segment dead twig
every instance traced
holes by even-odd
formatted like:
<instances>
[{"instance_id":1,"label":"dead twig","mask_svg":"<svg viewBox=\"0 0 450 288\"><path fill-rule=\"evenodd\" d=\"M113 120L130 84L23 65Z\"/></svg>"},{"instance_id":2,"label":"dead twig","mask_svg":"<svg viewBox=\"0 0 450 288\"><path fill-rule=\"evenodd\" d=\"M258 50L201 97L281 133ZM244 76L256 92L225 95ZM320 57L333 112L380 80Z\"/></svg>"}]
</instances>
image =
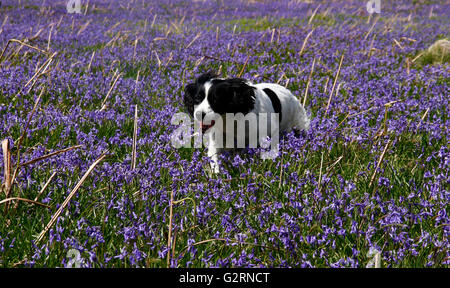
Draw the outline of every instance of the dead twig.
<instances>
[{"instance_id":1,"label":"dead twig","mask_svg":"<svg viewBox=\"0 0 450 288\"><path fill-rule=\"evenodd\" d=\"M337 80L339 76L342 64L343 63L344 53L342 53L342 54L339 65L338 70L336 74L332 88L328 101L325 113L325 116L328 112L328 110L331 103L333 93L334 93L335 86L337 82Z\"/></svg>"},{"instance_id":2,"label":"dead twig","mask_svg":"<svg viewBox=\"0 0 450 288\"><path fill-rule=\"evenodd\" d=\"M117 81L120 77L123 74L119 73L118 73L116 77L117 78L114 78L113 82L110 88L101 105L101 107L100 111L106 110L107 106L106 107L106 103L110 95L114 88Z\"/></svg>"},{"instance_id":3,"label":"dead twig","mask_svg":"<svg viewBox=\"0 0 450 288\"><path fill-rule=\"evenodd\" d=\"M314 70L316 58L314 57L311 70L309 75L307 84L305 94L303 100L303 106L305 106L308 93L309 87L310 87L310 83L312 79L312 77Z\"/></svg>"},{"instance_id":4,"label":"dead twig","mask_svg":"<svg viewBox=\"0 0 450 288\"><path fill-rule=\"evenodd\" d=\"M131 166L132 170L135 170L136 166L136 154L137 138L137 134L138 116L138 107L136 103L135 107L134 122L133 136L132 153L132 159Z\"/></svg>"},{"instance_id":5,"label":"dead twig","mask_svg":"<svg viewBox=\"0 0 450 288\"><path fill-rule=\"evenodd\" d=\"M66 207L72 198L87 178L89 175L94 169L107 155L106 153L103 153L97 160L93 162L89 168L76 185L54 215L53 215L51 219L44 229L39 235L37 238L36 243L38 243L42 240L46 233L52 226L56 221L62 212Z\"/></svg>"},{"instance_id":6,"label":"dead twig","mask_svg":"<svg viewBox=\"0 0 450 288\"><path fill-rule=\"evenodd\" d=\"M38 194L35 198L34 201L37 201L38 199L42 194L50 183L52 179L53 179L56 174L56 172L54 172L47 181L42 188Z\"/></svg>"},{"instance_id":7,"label":"dead twig","mask_svg":"<svg viewBox=\"0 0 450 288\"><path fill-rule=\"evenodd\" d=\"M20 166L25 166L36 163L36 162L52 157L57 155L63 153L82 147L82 145L76 145L74 146L60 150L44 155L31 160L24 163L21 163Z\"/></svg>"},{"instance_id":8,"label":"dead twig","mask_svg":"<svg viewBox=\"0 0 450 288\"><path fill-rule=\"evenodd\" d=\"M11 201L18 200L16 201L21 201L31 203L36 205L41 206L48 208L52 208L50 206L39 202L24 198L16 197L11 197L13 198L8 198L0 201L0 204L7 203Z\"/></svg>"},{"instance_id":9,"label":"dead twig","mask_svg":"<svg viewBox=\"0 0 450 288\"><path fill-rule=\"evenodd\" d=\"M9 39L5 47L0 55L0 64L1 64L3 57L4 54L9 45L13 42L18 43L22 45L35 50L43 54L48 55L49 55L49 52L46 51L39 48L26 43L20 40L16 39Z\"/></svg>"},{"instance_id":10,"label":"dead twig","mask_svg":"<svg viewBox=\"0 0 450 288\"><path fill-rule=\"evenodd\" d=\"M173 207L173 191L172 189L171 194L169 209L169 225L168 236L168 240L167 247L169 251L167 254L167 268L171 267L170 266L170 257L171 239L172 225Z\"/></svg>"},{"instance_id":11,"label":"dead twig","mask_svg":"<svg viewBox=\"0 0 450 288\"><path fill-rule=\"evenodd\" d=\"M369 184L369 187L373 186L372 185L378 170L380 166L382 161L383 161L385 154L386 153L389 146L391 142L391 140L389 139L385 146L383 151L378 160L377 165L374 171Z\"/></svg>"}]
</instances>

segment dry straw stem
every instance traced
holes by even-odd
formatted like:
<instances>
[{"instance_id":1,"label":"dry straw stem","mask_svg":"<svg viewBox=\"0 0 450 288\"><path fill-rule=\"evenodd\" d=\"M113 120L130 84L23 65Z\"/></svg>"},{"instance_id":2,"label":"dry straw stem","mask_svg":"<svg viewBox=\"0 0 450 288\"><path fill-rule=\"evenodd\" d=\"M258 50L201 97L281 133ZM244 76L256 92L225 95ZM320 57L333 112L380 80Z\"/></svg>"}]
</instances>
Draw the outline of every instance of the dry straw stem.
<instances>
[{"instance_id":1,"label":"dry straw stem","mask_svg":"<svg viewBox=\"0 0 450 288\"><path fill-rule=\"evenodd\" d=\"M53 60L53 59L57 54L57 52L55 52L44 62L30 79L19 91L15 97L16 97L21 94L22 90L23 91L32 81L33 83L28 90L27 94L28 92L29 94L31 90L34 86L38 78L44 74L45 74L47 69Z\"/></svg>"},{"instance_id":2,"label":"dry straw stem","mask_svg":"<svg viewBox=\"0 0 450 288\"><path fill-rule=\"evenodd\" d=\"M36 205L48 208L52 208L50 206L39 202L24 198L16 197L11 197L13 198L8 198L0 201L0 204L7 203L15 200L20 201L31 203Z\"/></svg>"},{"instance_id":3,"label":"dry straw stem","mask_svg":"<svg viewBox=\"0 0 450 288\"><path fill-rule=\"evenodd\" d=\"M303 53L305 48L308 41L308 40L314 31L316 29L312 29L307 35L305 38L300 51L299 54L300 57Z\"/></svg>"},{"instance_id":4,"label":"dry straw stem","mask_svg":"<svg viewBox=\"0 0 450 288\"><path fill-rule=\"evenodd\" d=\"M173 191L172 189L171 194L169 210L169 222L168 239L167 248L168 248L170 252L171 245L171 239L172 225L173 207ZM170 253L169 251L167 254L167 268L171 267L170 266Z\"/></svg>"},{"instance_id":5,"label":"dry straw stem","mask_svg":"<svg viewBox=\"0 0 450 288\"><path fill-rule=\"evenodd\" d=\"M273 41L275 31L275 27L274 29L273 27L271 35L270 43L274 42Z\"/></svg>"},{"instance_id":6,"label":"dry straw stem","mask_svg":"<svg viewBox=\"0 0 450 288\"><path fill-rule=\"evenodd\" d=\"M78 37L88 26L92 21L90 18L80 29L77 34Z\"/></svg>"},{"instance_id":7,"label":"dry straw stem","mask_svg":"<svg viewBox=\"0 0 450 288\"><path fill-rule=\"evenodd\" d=\"M319 176L318 187L318 191L320 191L322 179L322 172L323 162L324 150L321 155L321 160L320 167Z\"/></svg>"},{"instance_id":8,"label":"dry straw stem","mask_svg":"<svg viewBox=\"0 0 450 288\"><path fill-rule=\"evenodd\" d=\"M244 64L240 72L237 77L240 78L243 74L248 63L250 56L251 55L248 55Z\"/></svg>"},{"instance_id":9,"label":"dry straw stem","mask_svg":"<svg viewBox=\"0 0 450 288\"><path fill-rule=\"evenodd\" d=\"M328 101L325 113L325 116L328 112L328 111L332 98L337 80L339 76L342 64L343 63L344 53L342 53L342 54L339 65L338 70L336 74L332 88Z\"/></svg>"},{"instance_id":10,"label":"dry straw stem","mask_svg":"<svg viewBox=\"0 0 450 288\"><path fill-rule=\"evenodd\" d=\"M107 155L106 153L103 153L89 168L76 185L62 204L55 214L54 214L49 222L44 229L39 235L35 243L39 243L43 238L48 230L50 229L62 212L66 207L70 201L72 197L73 197L89 175L94 169Z\"/></svg>"},{"instance_id":11,"label":"dry straw stem","mask_svg":"<svg viewBox=\"0 0 450 288\"><path fill-rule=\"evenodd\" d=\"M139 84L140 69L139 69L136 77L135 84L134 94L138 93L137 92L138 82Z\"/></svg>"},{"instance_id":12,"label":"dry straw stem","mask_svg":"<svg viewBox=\"0 0 450 288\"><path fill-rule=\"evenodd\" d=\"M391 142L391 139L389 139L385 146L383 151L377 163L377 165L371 178L369 185L370 188L372 185L378 170L383 160L389 146Z\"/></svg>"},{"instance_id":13,"label":"dry straw stem","mask_svg":"<svg viewBox=\"0 0 450 288\"><path fill-rule=\"evenodd\" d=\"M7 14L1 26L0 27L0 35L3 31L3 28L7 21L9 17Z\"/></svg>"},{"instance_id":14,"label":"dry straw stem","mask_svg":"<svg viewBox=\"0 0 450 288\"><path fill-rule=\"evenodd\" d=\"M10 191L11 183L11 156L9 139L6 139L2 141L3 159L4 157L3 163L4 161L4 181L5 193L9 193L7 192ZM5 195L8 197L8 194Z\"/></svg>"},{"instance_id":15,"label":"dry straw stem","mask_svg":"<svg viewBox=\"0 0 450 288\"><path fill-rule=\"evenodd\" d=\"M171 232L172 230L172 225L173 205L176 204L182 203L188 200L192 202L194 207L194 219L196 219L196 204L194 200L192 198L188 197L178 200L174 201L173 198L173 189L171 192L171 198L169 210L169 225L168 240L168 244L167 246L169 250L167 257L167 266L169 269L170 265L170 251L172 240ZM176 240L177 230L175 230L174 240L172 246L172 259L174 256ZM194 221L194 225L195 227L195 223Z\"/></svg>"},{"instance_id":16,"label":"dry straw stem","mask_svg":"<svg viewBox=\"0 0 450 288\"><path fill-rule=\"evenodd\" d=\"M134 45L133 56L132 60L134 61L136 56L136 51L138 42L141 38L142 37L137 37L135 40Z\"/></svg>"},{"instance_id":17,"label":"dry straw stem","mask_svg":"<svg viewBox=\"0 0 450 288\"><path fill-rule=\"evenodd\" d=\"M50 24L51 28L49 33L47 46L46 50L49 51L50 51L50 46L51 38L54 26L55 23L51 23L53 24Z\"/></svg>"},{"instance_id":18,"label":"dry straw stem","mask_svg":"<svg viewBox=\"0 0 450 288\"><path fill-rule=\"evenodd\" d=\"M101 105L101 111L105 110L107 108L106 105L105 105L110 95L114 88L117 81L122 74L120 73L118 73L116 77L117 78L114 78L113 82L110 88ZM117 73L117 70L116 71Z\"/></svg>"},{"instance_id":19,"label":"dry straw stem","mask_svg":"<svg viewBox=\"0 0 450 288\"><path fill-rule=\"evenodd\" d=\"M132 170L135 170L136 166L136 152L137 134L138 116L138 107L139 106L135 105L134 124L133 135L132 154L132 160L131 165Z\"/></svg>"},{"instance_id":20,"label":"dry straw stem","mask_svg":"<svg viewBox=\"0 0 450 288\"><path fill-rule=\"evenodd\" d=\"M40 52L46 55L48 55L50 54L46 51L34 46L28 44L19 40L15 39L9 39L7 43L0 56L0 63L2 62L3 56L10 43L13 42L18 43L22 45Z\"/></svg>"},{"instance_id":21,"label":"dry straw stem","mask_svg":"<svg viewBox=\"0 0 450 288\"><path fill-rule=\"evenodd\" d=\"M93 59L95 55L95 51L94 50L91 56L90 62L89 62L87 70L90 71Z\"/></svg>"},{"instance_id":22,"label":"dry straw stem","mask_svg":"<svg viewBox=\"0 0 450 288\"><path fill-rule=\"evenodd\" d=\"M423 121L427 115L430 109L428 106L427 110L426 110L421 118L421 119L416 129L416 134L421 125Z\"/></svg>"},{"instance_id":23,"label":"dry straw stem","mask_svg":"<svg viewBox=\"0 0 450 288\"><path fill-rule=\"evenodd\" d=\"M328 85L330 79L331 78L327 77L326 82L324 86L323 93L326 93Z\"/></svg>"},{"instance_id":24,"label":"dry straw stem","mask_svg":"<svg viewBox=\"0 0 450 288\"><path fill-rule=\"evenodd\" d=\"M342 160L344 156L342 155L339 157L337 157L339 158L326 169L327 173L333 169L334 167L335 166Z\"/></svg>"},{"instance_id":25,"label":"dry straw stem","mask_svg":"<svg viewBox=\"0 0 450 288\"><path fill-rule=\"evenodd\" d=\"M375 20L371 27L367 33L364 38L364 41L367 40L368 37L374 28L380 17L378 15L375 19Z\"/></svg>"},{"instance_id":26,"label":"dry straw stem","mask_svg":"<svg viewBox=\"0 0 450 288\"><path fill-rule=\"evenodd\" d=\"M56 172L54 172L47 181L42 188L35 198L34 201L37 201L40 196L41 196L56 174Z\"/></svg>"},{"instance_id":27,"label":"dry straw stem","mask_svg":"<svg viewBox=\"0 0 450 288\"><path fill-rule=\"evenodd\" d=\"M157 14L155 14L150 27L153 28L154 25L157 17Z\"/></svg>"},{"instance_id":28,"label":"dry straw stem","mask_svg":"<svg viewBox=\"0 0 450 288\"><path fill-rule=\"evenodd\" d=\"M284 171L283 160L284 160L282 157L281 162L280 166L281 165L279 180L279 184L278 189L281 189L281 187L283 183L282 178L283 180L283 175Z\"/></svg>"},{"instance_id":29,"label":"dry straw stem","mask_svg":"<svg viewBox=\"0 0 450 288\"><path fill-rule=\"evenodd\" d=\"M74 146L60 150L44 155L31 160L24 163L21 163L20 166L25 166L36 163L36 162L52 157L57 155L63 153L82 147L82 145L76 145Z\"/></svg>"},{"instance_id":30,"label":"dry straw stem","mask_svg":"<svg viewBox=\"0 0 450 288\"><path fill-rule=\"evenodd\" d=\"M312 14L308 22L308 24L309 26L312 22L317 12L321 5L322 4L319 4Z\"/></svg>"},{"instance_id":31,"label":"dry straw stem","mask_svg":"<svg viewBox=\"0 0 450 288\"><path fill-rule=\"evenodd\" d=\"M156 59L157 57L158 65L158 70L160 70L162 62L161 61L159 58L158 54L155 50L154 52L155 52Z\"/></svg>"},{"instance_id":32,"label":"dry straw stem","mask_svg":"<svg viewBox=\"0 0 450 288\"><path fill-rule=\"evenodd\" d=\"M307 85L305 93L303 100L303 106L305 106L308 93L309 87L310 87L310 83L312 79L312 77L314 70L316 58L314 57L310 73L308 79Z\"/></svg>"},{"instance_id":33,"label":"dry straw stem","mask_svg":"<svg viewBox=\"0 0 450 288\"><path fill-rule=\"evenodd\" d=\"M86 15L89 7L89 4L90 0L88 0L86 6L84 13L84 15Z\"/></svg>"},{"instance_id":34,"label":"dry straw stem","mask_svg":"<svg viewBox=\"0 0 450 288\"><path fill-rule=\"evenodd\" d=\"M416 61L426 53L424 52L419 53L411 62L414 63Z\"/></svg>"},{"instance_id":35,"label":"dry straw stem","mask_svg":"<svg viewBox=\"0 0 450 288\"><path fill-rule=\"evenodd\" d=\"M396 45L402 50L404 50L403 46L394 38L393 40Z\"/></svg>"},{"instance_id":36,"label":"dry straw stem","mask_svg":"<svg viewBox=\"0 0 450 288\"><path fill-rule=\"evenodd\" d=\"M17 162L16 167L14 171L14 173L11 180L11 185L15 182L14 181L17 175L18 171L20 167L20 150L22 142L26 134L26 132L33 116L36 110L38 104L45 89L45 87L41 88L41 92L38 97L28 119L23 132L18 141L17 150L17 158L16 156ZM9 197L11 189L10 185L9 190L6 190L7 194L6 192L7 197Z\"/></svg>"},{"instance_id":37,"label":"dry straw stem","mask_svg":"<svg viewBox=\"0 0 450 288\"><path fill-rule=\"evenodd\" d=\"M124 21L126 20L122 20L120 21L119 21L109 28L104 34L105 36L110 33L111 33L113 29L114 29Z\"/></svg>"},{"instance_id":38,"label":"dry straw stem","mask_svg":"<svg viewBox=\"0 0 450 288\"><path fill-rule=\"evenodd\" d=\"M185 48L187 49L188 48L201 36L201 32L199 32L193 39Z\"/></svg>"},{"instance_id":39,"label":"dry straw stem","mask_svg":"<svg viewBox=\"0 0 450 288\"><path fill-rule=\"evenodd\" d=\"M219 40L219 37L220 29L217 25L216 30L216 42L220 41Z\"/></svg>"},{"instance_id":40,"label":"dry straw stem","mask_svg":"<svg viewBox=\"0 0 450 288\"><path fill-rule=\"evenodd\" d=\"M167 68L167 67L173 58L173 52L171 52L170 55L169 55L167 60L165 64L164 65L165 68Z\"/></svg>"},{"instance_id":41,"label":"dry straw stem","mask_svg":"<svg viewBox=\"0 0 450 288\"><path fill-rule=\"evenodd\" d=\"M410 72L411 60L408 56L406 59L406 65L407 75L410 75Z\"/></svg>"},{"instance_id":42,"label":"dry straw stem","mask_svg":"<svg viewBox=\"0 0 450 288\"><path fill-rule=\"evenodd\" d=\"M372 12L371 14L370 12L366 23L369 24L372 16Z\"/></svg>"}]
</instances>

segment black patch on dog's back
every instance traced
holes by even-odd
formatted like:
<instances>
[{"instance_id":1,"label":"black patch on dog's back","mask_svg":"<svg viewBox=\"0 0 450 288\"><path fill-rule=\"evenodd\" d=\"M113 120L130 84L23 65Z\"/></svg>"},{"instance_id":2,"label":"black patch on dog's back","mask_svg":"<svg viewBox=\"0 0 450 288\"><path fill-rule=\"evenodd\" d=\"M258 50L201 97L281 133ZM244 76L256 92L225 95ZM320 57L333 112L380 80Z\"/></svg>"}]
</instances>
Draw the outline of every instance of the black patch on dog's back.
<instances>
[{"instance_id":1,"label":"black patch on dog's back","mask_svg":"<svg viewBox=\"0 0 450 288\"><path fill-rule=\"evenodd\" d=\"M271 101L274 108L275 112L279 114L279 120L281 123L282 117L282 110L281 103L278 97L275 92L268 88L264 88L263 91L267 94Z\"/></svg>"},{"instance_id":2,"label":"black patch on dog's back","mask_svg":"<svg viewBox=\"0 0 450 288\"><path fill-rule=\"evenodd\" d=\"M246 114L253 110L255 101L254 87L248 85L243 79L237 78L230 79L216 79L212 80L212 85L209 89L208 94L208 101L213 111L219 114L232 113L241 113Z\"/></svg>"}]
</instances>

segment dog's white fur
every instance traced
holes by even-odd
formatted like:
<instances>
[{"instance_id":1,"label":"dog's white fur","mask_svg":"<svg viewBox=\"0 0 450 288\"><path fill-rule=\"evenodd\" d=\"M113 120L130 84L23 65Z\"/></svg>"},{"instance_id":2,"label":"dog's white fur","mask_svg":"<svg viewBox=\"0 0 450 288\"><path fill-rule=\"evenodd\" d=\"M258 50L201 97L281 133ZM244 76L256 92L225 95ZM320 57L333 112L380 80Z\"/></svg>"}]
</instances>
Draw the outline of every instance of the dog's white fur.
<instances>
[{"instance_id":1,"label":"dog's white fur","mask_svg":"<svg viewBox=\"0 0 450 288\"><path fill-rule=\"evenodd\" d=\"M255 87L255 104L253 110L249 113L255 113L258 120L259 113L275 113L272 101L263 89L268 88L274 92L278 98L281 104L281 112L282 118L280 123L275 123L278 129L277 132L289 131L293 129L298 130L309 130L310 120L304 108L296 97L286 88L277 84L271 83L266 83L254 84L246 82L250 86ZM206 96L200 104L194 108L194 118L198 121L203 121L208 118L212 119L213 110L208 102L208 92L212 85L210 80L204 84ZM212 132L208 130L209 141L207 154L212 160L211 167L214 173L219 173L219 167L218 154L221 152L223 145L217 145ZM271 137L271 133L274 123L268 123L267 136ZM229 131L225 124L222 128L223 135L229 136ZM202 120L200 115L205 115ZM227 122L223 119L222 123ZM270 122L270 115L268 119ZM215 131L220 133L222 131ZM237 136L235 132L234 137Z\"/></svg>"}]
</instances>

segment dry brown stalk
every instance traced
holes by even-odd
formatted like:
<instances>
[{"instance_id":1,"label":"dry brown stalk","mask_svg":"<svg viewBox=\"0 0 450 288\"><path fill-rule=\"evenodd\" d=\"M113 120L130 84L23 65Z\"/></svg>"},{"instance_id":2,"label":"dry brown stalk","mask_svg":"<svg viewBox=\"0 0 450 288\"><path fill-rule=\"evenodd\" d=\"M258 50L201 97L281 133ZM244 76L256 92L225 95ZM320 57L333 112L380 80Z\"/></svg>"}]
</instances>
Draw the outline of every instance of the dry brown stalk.
<instances>
[{"instance_id":1,"label":"dry brown stalk","mask_svg":"<svg viewBox=\"0 0 450 288\"><path fill-rule=\"evenodd\" d=\"M89 168L74 188L69 194L68 196L57 211L52 217L51 219L44 229L39 235L36 241L36 243L38 243L42 240L46 233L52 226L56 221L62 212L66 207L72 198L84 182L89 175L94 169L107 155L106 153L103 153L97 160L93 162Z\"/></svg>"},{"instance_id":2,"label":"dry brown stalk","mask_svg":"<svg viewBox=\"0 0 450 288\"><path fill-rule=\"evenodd\" d=\"M300 51L299 54L300 57L303 53L305 48L308 41L308 40L314 31L316 29L312 29L307 35L305 38Z\"/></svg>"},{"instance_id":3,"label":"dry brown stalk","mask_svg":"<svg viewBox=\"0 0 450 288\"><path fill-rule=\"evenodd\" d=\"M324 152L323 150L321 157L320 169L319 174L318 189L318 191L320 191L322 179L322 174L323 160Z\"/></svg>"},{"instance_id":4,"label":"dry brown stalk","mask_svg":"<svg viewBox=\"0 0 450 288\"><path fill-rule=\"evenodd\" d=\"M332 88L328 101L325 113L325 116L328 112L328 110L331 103L332 98L337 80L339 76L342 64L343 63L344 53L342 53L342 54L339 65L338 70L336 74Z\"/></svg>"},{"instance_id":5,"label":"dry brown stalk","mask_svg":"<svg viewBox=\"0 0 450 288\"><path fill-rule=\"evenodd\" d=\"M186 49L190 47L201 35L201 33L198 33L193 39L186 47Z\"/></svg>"},{"instance_id":6,"label":"dry brown stalk","mask_svg":"<svg viewBox=\"0 0 450 288\"><path fill-rule=\"evenodd\" d=\"M317 12L321 5L322 4L319 4L312 14L308 22L308 24L309 26L312 22Z\"/></svg>"},{"instance_id":7,"label":"dry brown stalk","mask_svg":"<svg viewBox=\"0 0 450 288\"><path fill-rule=\"evenodd\" d=\"M87 70L90 71L93 59L95 55L95 51L94 50L91 56L90 62L89 62Z\"/></svg>"},{"instance_id":8,"label":"dry brown stalk","mask_svg":"<svg viewBox=\"0 0 450 288\"><path fill-rule=\"evenodd\" d=\"M42 188L35 198L34 201L37 201L40 196L41 196L56 174L56 172L54 172L47 181Z\"/></svg>"},{"instance_id":9,"label":"dry brown stalk","mask_svg":"<svg viewBox=\"0 0 450 288\"><path fill-rule=\"evenodd\" d=\"M78 37L88 26L92 21L90 18L80 29L77 34Z\"/></svg>"},{"instance_id":10,"label":"dry brown stalk","mask_svg":"<svg viewBox=\"0 0 450 288\"><path fill-rule=\"evenodd\" d=\"M106 103L110 95L114 88L117 81L120 77L123 74L119 73L118 73L115 79L114 79L112 84L110 88L101 105L101 111L105 110L107 108Z\"/></svg>"},{"instance_id":11,"label":"dry brown stalk","mask_svg":"<svg viewBox=\"0 0 450 288\"><path fill-rule=\"evenodd\" d=\"M131 165L132 170L135 170L136 166L136 154L137 138L137 134L138 116L138 107L136 103L135 107L134 122L133 138L132 151L132 160Z\"/></svg>"},{"instance_id":12,"label":"dry brown stalk","mask_svg":"<svg viewBox=\"0 0 450 288\"><path fill-rule=\"evenodd\" d=\"M238 73L238 78L240 78L244 72L249 60L250 56L251 55L248 55L246 60L239 74Z\"/></svg>"},{"instance_id":13,"label":"dry brown stalk","mask_svg":"<svg viewBox=\"0 0 450 288\"><path fill-rule=\"evenodd\" d=\"M137 92L137 90L139 79L140 73L140 69L139 69L136 77L135 84L134 94L138 93Z\"/></svg>"},{"instance_id":14,"label":"dry brown stalk","mask_svg":"<svg viewBox=\"0 0 450 288\"><path fill-rule=\"evenodd\" d=\"M430 109L429 106L427 109L421 118L421 119L416 129L416 134L419 128L420 128L421 124L427 115Z\"/></svg>"},{"instance_id":15,"label":"dry brown stalk","mask_svg":"<svg viewBox=\"0 0 450 288\"><path fill-rule=\"evenodd\" d=\"M11 182L11 155L9 139L4 139L2 142L3 157L4 167L4 185L6 197L10 196L7 194L9 190L10 192Z\"/></svg>"},{"instance_id":16,"label":"dry brown stalk","mask_svg":"<svg viewBox=\"0 0 450 288\"><path fill-rule=\"evenodd\" d=\"M173 207L173 189L171 192L170 204L169 211L169 225L168 238L168 242L167 246L169 250L169 251L167 254L167 268L171 267L170 266L170 257L171 239L172 225Z\"/></svg>"},{"instance_id":17,"label":"dry brown stalk","mask_svg":"<svg viewBox=\"0 0 450 288\"><path fill-rule=\"evenodd\" d=\"M377 16L374 22L371 27L367 33L364 38L364 41L367 40L367 39L369 35L372 31L374 28L380 17L378 16Z\"/></svg>"},{"instance_id":18,"label":"dry brown stalk","mask_svg":"<svg viewBox=\"0 0 450 288\"><path fill-rule=\"evenodd\" d=\"M17 155L16 159L17 163L11 181L11 185L15 182L14 181L17 175L18 171L20 167L20 150L22 142L26 134L26 132L33 116L36 110L38 104L45 89L45 87L43 87L34 105L30 115L28 119L23 132L18 141L17 150ZM10 185L9 190L7 190L7 197L9 197L11 191L11 187Z\"/></svg>"},{"instance_id":19,"label":"dry brown stalk","mask_svg":"<svg viewBox=\"0 0 450 288\"><path fill-rule=\"evenodd\" d=\"M40 52L46 55L50 55L49 54L48 52L43 50L39 48L26 43L20 40L14 39L9 39L5 47L0 55L0 63L2 62L3 56L6 50L10 44L11 43L13 42L18 43L22 45Z\"/></svg>"},{"instance_id":20,"label":"dry brown stalk","mask_svg":"<svg viewBox=\"0 0 450 288\"><path fill-rule=\"evenodd\" d=\"M380 166L382 161L383 161L385 154L387 151L389 144L390 146L391 140L389 139L385 146L383 151L378 160L377 165L374 171L369 184L369 187L373 186L372 185L378 170Z\"/></svg>"},{"instance_id":21,"label":"dry brown stalk","mask_svg":"<svg viewBox=\"0 0 450 288\"><path fill-rule=\"evenodd\" d=\"M15 200L20 201L31 203L36 205L41 206L48 208L52 208L50 206L45 204L28 199L24 198L17 197L14 197L10 198L4 199L0 201L0 204L7 203L8 203Z\"/></svg>"},{"instance_id":22,"label":"dry brown stalk","mask_svg":"<svg viewBox=\"0 0 450 288\"><path fill-rule=\"evenodd\" d=\"M20 166L22 167L33 164L37 162L66 152L82 147L82 145L76 145L71 147L56 151L42 156L35 158L24 163L21 163Z\"/></svg>"},{"instance_id":23,"label":"dry brown stalk","mask_svg":"<svg viewBox=\"0 0 450 288\"><path fill-rule=\"evenodd\" d=\"M305 106L308 93L309 87L310 87L310 83L312 79L312 75L314 71L315 64L316 58L314 57L311 70L309 75L306 89L305 94L303 100L303 106Z\"/></svg>"},{"instance_id":24,"label":"dry brown stalk","mask_svg":"<svg viewBox=\"0 0 450 288\"><path fill-rule=\"evenodd\" d=\"M45 61L30 79L19 91L15 97L16 97L21 94L22 90L23 91L32 81L33 83L28 90L27 94L28 92L29 94L31 90L34 86L38 78L44 74L49 66L53 60L53 59L57 54L57 52L55 52Z\"/></svg>"}]
</instances>

